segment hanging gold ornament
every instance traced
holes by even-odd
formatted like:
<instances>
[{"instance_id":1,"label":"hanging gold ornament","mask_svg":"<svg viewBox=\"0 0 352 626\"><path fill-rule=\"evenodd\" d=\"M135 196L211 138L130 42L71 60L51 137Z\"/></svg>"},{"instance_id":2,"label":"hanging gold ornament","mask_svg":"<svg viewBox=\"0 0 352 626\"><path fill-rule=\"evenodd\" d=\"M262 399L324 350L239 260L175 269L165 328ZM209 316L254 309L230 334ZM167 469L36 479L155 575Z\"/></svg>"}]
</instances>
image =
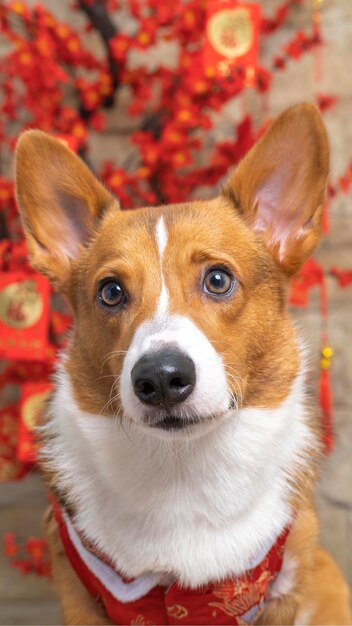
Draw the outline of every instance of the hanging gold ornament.
<instances>
[{"instance_id":1,"label":"hanging gold ornament","mask_svg":"<svg viewBox=\"0 0 352 626\"><path fill-rule=\"evenodd\" d=\"M327 346L323 346L321 353L321 359L320 364L322 369L329 369L331 365L331 360L334 353L334 351L331 347L326 345Z\"/></svg>"}]
</instances>

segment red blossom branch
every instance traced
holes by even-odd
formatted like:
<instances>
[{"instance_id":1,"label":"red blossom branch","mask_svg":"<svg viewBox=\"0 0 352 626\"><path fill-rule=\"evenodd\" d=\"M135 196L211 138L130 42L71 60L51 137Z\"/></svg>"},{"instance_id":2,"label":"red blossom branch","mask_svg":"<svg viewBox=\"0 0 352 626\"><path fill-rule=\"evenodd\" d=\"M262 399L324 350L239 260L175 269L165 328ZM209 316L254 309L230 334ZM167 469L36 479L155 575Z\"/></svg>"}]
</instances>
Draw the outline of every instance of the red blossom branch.
<instances>
[{"instance_id":1,"label":"red blossom branch","mask_svg":"<svg viewBox=\"0 0 352 626\"><path fill-rule=\"evenodd\" d=\"M4 534L4 550L5 554L10 560L11 566L19 570L25 574L31 573L41 577L46 576L50 576L50 566L47 545L45 540L33 537L29 537L24 543L19 542L12 531Z\"/></svg>"},{"instance_id":2,"label":"red blossom branch","mask_svg":"<svg viewBox=\"0 0 352 626\"><path fill-rule=\"evenodd\" d=\"M99 0L92 1L88 0L78 0L78 6L88 17L93 28L100 34L105 45L106 52L109 68L109 72L111 80L111 88L110 93L106 94L101 105L105 108L111 108L115 102L115 94L120 83L119 78L119 65L112 53L110 47L110 41L116 36L118 31L116 26L110 16L108 11L106 2ZM82 117L88 116L92 113L83 106L81 110Z\"/></svg>"}]
</instances>

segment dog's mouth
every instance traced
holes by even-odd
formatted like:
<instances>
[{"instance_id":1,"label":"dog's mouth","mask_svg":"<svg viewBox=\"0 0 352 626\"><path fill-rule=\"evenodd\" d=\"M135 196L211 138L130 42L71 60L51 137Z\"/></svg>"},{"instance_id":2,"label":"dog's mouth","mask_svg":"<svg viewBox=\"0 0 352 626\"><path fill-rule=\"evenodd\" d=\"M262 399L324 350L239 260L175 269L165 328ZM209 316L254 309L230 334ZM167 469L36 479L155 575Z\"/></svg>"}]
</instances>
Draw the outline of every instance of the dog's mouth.
<instances>
[{"instance_id":1,"label":"dog's mouth","mask_svg":"<svg viewBox=\"0 0 352 626\"><path fill-rule=\"evenodd\" d=\"M153 428L159 428L165 430L179 430L204 422L204 418L194 417L190 417L186 418L181 416L175 415L167 415L155 422L148 424Z\"/></svg>"},{"instance_id":2,"label":"dog's mouth","mask_svg":"<svg viewBox=\"0 0 352 626\"><path fill-rule=\"evenodd\" d=\"M190 415L189 412L187 415L166 413L157 417L150 415L146 416L145 423L150 427L154 429L160 429L164 431L178 431L214 421L215 419L223 416L236 407L236 400L234 396L232 396L227 409L223 414L216 415L200 416L195 413Z\"/></svg>"}]
</instances>

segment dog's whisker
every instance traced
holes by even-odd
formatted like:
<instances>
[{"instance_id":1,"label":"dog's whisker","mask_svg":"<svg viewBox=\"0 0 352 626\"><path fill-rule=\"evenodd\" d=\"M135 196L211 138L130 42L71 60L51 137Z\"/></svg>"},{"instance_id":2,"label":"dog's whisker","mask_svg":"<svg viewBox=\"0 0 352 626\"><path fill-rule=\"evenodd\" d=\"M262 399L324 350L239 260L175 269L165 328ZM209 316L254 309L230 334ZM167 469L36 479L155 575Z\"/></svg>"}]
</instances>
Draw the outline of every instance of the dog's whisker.
<instances>
[{"instance_id":1,"label":"dog's whisker","mask_svg":"<svg viewBox=\"0 0 352 626\"><path fill-rule=\"evenodd\" d=\"M243 401L241 388L238 380L234 375L229 372L226 372L228 377L228 385L230 393L230 395L235 395L236 406L237 410L241 405L242 407L242 399Z\"/></svg>"},{"instance_id":2,"label":"dog's whisker","mask_svg":"<svg viewBox=\"0 0 352 626\"><path fill-rule=\"evenodd\" d=\"M108 400L102 408L99 413L100 416L117 398L119 398L119 390L113 397L113 393L115 390L115 386L118 385L118 384L120 380L120 376L116 376L114 381L111 387L109 396Z\"/></svg>"},{"instance_id":3,"label":"dog's whisker","mask_svg":"<svg viewBox=\"0 0 352 626\"><path fill-rule=\"evenodd\" d=\"M118 356L127 354L128 351L124 350L116 350L118 351L113 351L109 353L108 354L103 361L101 365L102 369L106 363L111 359Z\"/></svg>"},{"instance_id":4,"label":"dog's whisker","mask_svg":"<svg viewBox=\"0 0 352 626\"><path fill-rule=\"evenodd\" d=\"M101 415L105 412L104 411L108 409L110 405L111 405L119 398L119 394L115 394L112 398L108 400L106 404L104 405L99 414L100 415Z\"/></svg>"},{"instance_id":5,"label":"dog's whisker","mask_svg":"<svg viewBox=\"0 0 352 626\"><path fill-rule=\"evenodd\" d=\"M242 396L241 383L243 384L243 380L241 376L239 375L237 371L233 366L226 364L224 369L230 381L232 381L235 388L234 390L236 391L236 396L239 395L238 401L239 400L240 401L240 405L242 405L242 400L243 400Z\"/></svg>"}]
</instances>

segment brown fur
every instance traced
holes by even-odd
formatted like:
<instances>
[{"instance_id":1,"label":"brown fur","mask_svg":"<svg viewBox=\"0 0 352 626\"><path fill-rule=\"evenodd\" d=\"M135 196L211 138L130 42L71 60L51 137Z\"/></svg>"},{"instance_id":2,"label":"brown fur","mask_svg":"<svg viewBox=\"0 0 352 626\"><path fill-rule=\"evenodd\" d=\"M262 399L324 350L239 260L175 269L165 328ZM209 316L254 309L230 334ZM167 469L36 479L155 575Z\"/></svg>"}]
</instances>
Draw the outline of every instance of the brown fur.
<instances>
[{"instance_id":1,"label":"brown fur","mask_svg":"<svg viewBox=\"0 0 352 626\"><path fill-rule=\"evenodd\" d=\"M17 191L33 264L55 281L69 302L74 316L74 331L68 353L67 369L73 385L75 399L81 409L89 413L112 415L117 406L108 402L112 382L121 372L123 351L127 350L136 328L153 314L161 287L157 246L154 237L156 222L162 214L169 234L162 271L171 301L171 312L187 315L198 325L221 355L231 382L231 368L236 367L238 381L234 391L244 406L276 408L287 395L300 367L295 334L287 309L288 280L312 251L320 238L322 213L328 167L328 149L325 131L316 109L310 105L301 105L286 112L279 118L237 168L224 193L214 200L120 212L116 201L92 175L84 164L59 143L37 131L29 131L20 140L17 152ZM293 624L298 611L314 599L316 606L312 624L349 623L346 586L333 564L316 548L317 524L311 501L318 451L308 470L294 478L296 517L287 548L297 563L297 583L289 595L269 603L258 620L262 624ZM65 623L84 624L109 623L92 602L71 569L62 551L54 522L50 517L47 524L56 580L61 597ZM206 296L199 287L206 268L215 264L224 265L232 271L238 282L235 294L221 303ZM116 276L128 290L130 303L117 314L106 312L96 302L97 285L102 278ZM337 593L329 592L329 607L324 599L329 579L332 584L338 580Z\"/></svg>"}]
</instances>

